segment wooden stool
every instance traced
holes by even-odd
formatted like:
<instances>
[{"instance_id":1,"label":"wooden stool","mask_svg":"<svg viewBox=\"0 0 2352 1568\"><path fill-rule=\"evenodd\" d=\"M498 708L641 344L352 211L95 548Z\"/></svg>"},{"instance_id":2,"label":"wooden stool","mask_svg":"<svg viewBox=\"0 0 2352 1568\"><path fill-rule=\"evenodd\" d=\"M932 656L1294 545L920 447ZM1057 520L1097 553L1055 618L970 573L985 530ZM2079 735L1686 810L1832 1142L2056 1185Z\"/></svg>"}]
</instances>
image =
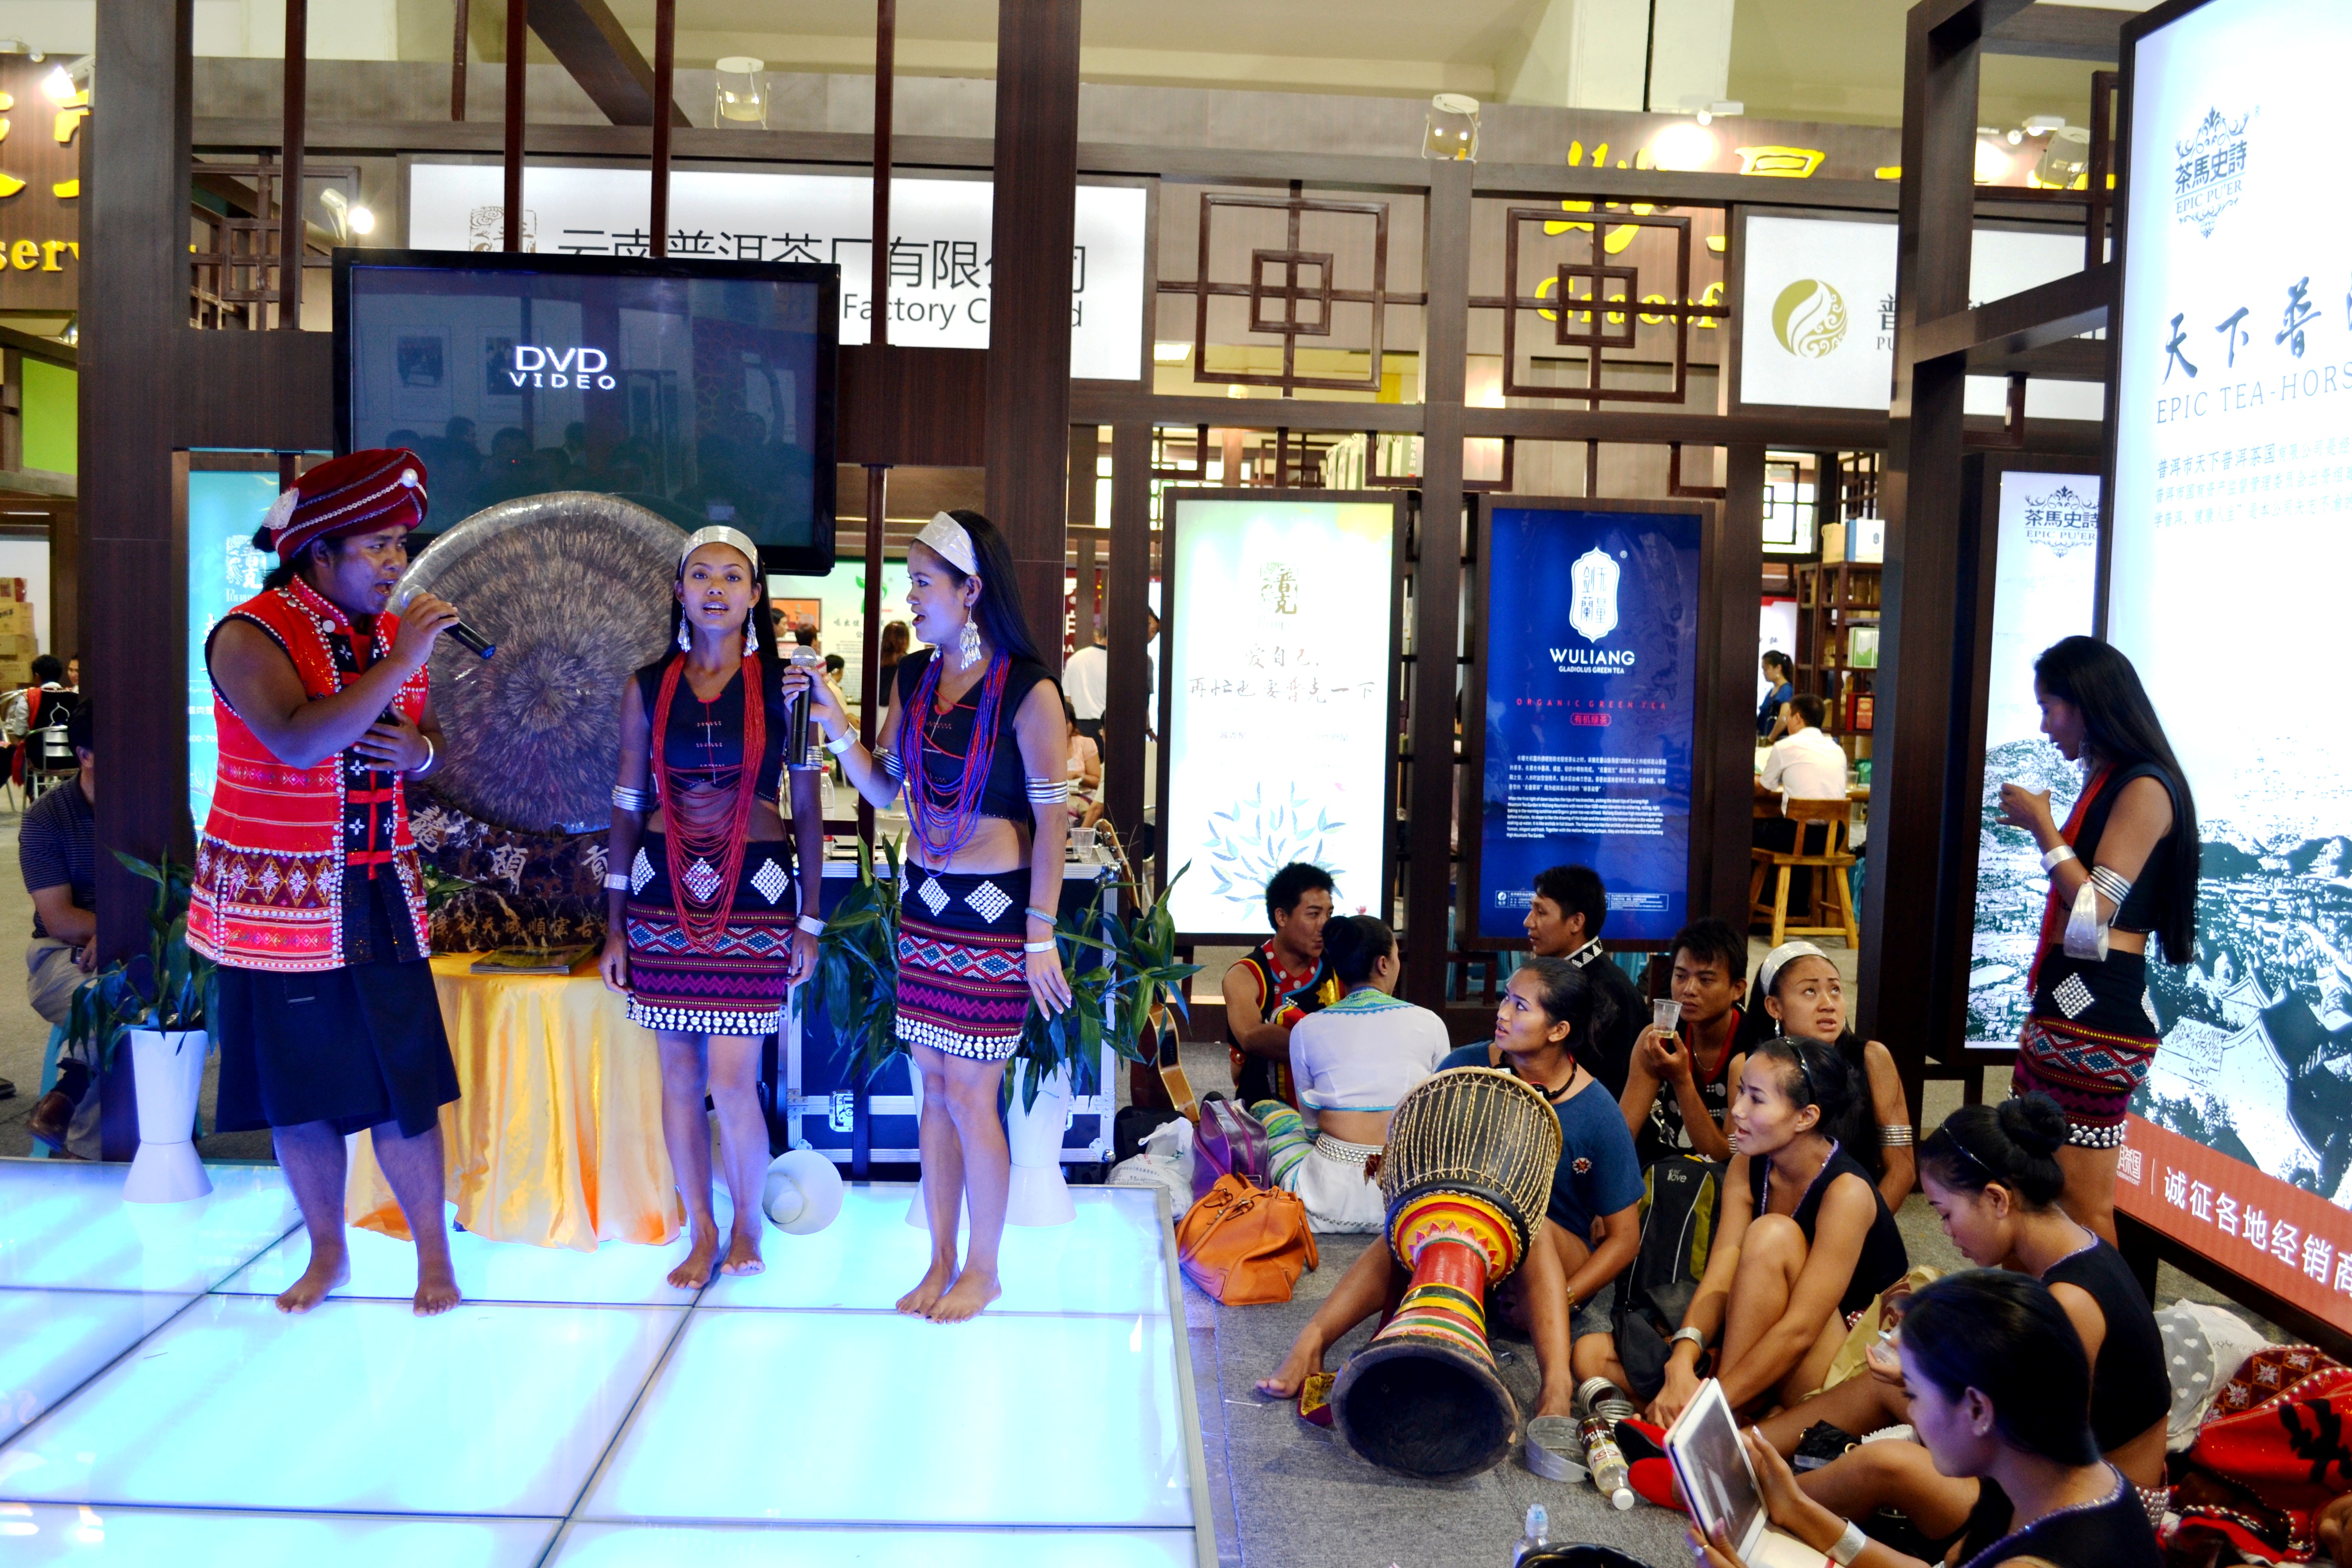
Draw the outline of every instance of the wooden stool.
<instances>
[{"instance_id":1,"label":"wooden stool","mask_svg":"<svg viewBox=\"0 0 2352 1568\"><path fill-rule=\"evenodd\" d=\"M1841 936L1850 948L1858 948L1858 925L1852 898L1850 872L1857 861L1849 846L1851 805L1845 799L1786 799L1781 817L1796 825L1796 848L1785 852L1759 847L1751 849L1750 921L1769 917L1772 946L1779 947L1790 936ZM1791 870L1806 870L1811 874L1811 913L1817 924L1790 924L1788 904ZM1823 825L1820 853L1805 853L1813 824ZM1771 900L1763 899L1766 878L1777 872ZM1825 900L1822 880L1825 876L1829 884ZM1826 923L1824 916L1836 916L1836 923Z\"/></svg>"}]
</instances>

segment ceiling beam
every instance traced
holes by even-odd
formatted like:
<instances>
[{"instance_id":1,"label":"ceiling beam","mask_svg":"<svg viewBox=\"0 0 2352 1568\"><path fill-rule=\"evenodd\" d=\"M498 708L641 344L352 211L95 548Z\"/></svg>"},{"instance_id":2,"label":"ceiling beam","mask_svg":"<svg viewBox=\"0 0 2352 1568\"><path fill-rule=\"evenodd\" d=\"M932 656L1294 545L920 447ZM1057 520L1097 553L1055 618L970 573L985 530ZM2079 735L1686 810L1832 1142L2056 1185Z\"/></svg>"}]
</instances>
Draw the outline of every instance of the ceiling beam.
<instances>
[{"instance_id":1,"label":"ceiling beam","mask_svg":"<svg viewBox=\"0 0 2352 1568\"><path fill-rule=\"evenodd\" d=\"M530 0L527 16L531 29L606 117L616 126L651 126L656 100L653 69L604 0ZM688 117L673 101L667 106L672 126L688 126Z\"/></svg>"},{"instance_id":2,"label":"ceiling beam","mask_svg":"<svg viewBox=\"0 0 2352 1568\"><path fill-rule=\"evenodd\" d=\"M1984 33L1981 46L1987 53L2113 62L2120 59L2120 34L2123 24L2135 14L2108 8L2042 3L2031 6Z\"/></svg>"}]
</instances>

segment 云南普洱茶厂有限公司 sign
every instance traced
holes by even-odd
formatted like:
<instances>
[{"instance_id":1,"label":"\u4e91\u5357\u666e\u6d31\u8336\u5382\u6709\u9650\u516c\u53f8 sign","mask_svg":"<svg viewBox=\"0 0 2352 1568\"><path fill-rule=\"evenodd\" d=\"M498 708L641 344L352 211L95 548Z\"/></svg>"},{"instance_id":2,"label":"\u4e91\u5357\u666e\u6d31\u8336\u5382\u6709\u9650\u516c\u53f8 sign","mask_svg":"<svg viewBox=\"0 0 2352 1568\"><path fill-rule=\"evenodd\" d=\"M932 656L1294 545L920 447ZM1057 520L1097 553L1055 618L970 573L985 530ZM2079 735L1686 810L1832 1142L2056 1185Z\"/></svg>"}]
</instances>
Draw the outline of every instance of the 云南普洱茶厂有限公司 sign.
<instances>
[{"instance_id":1,"label":"\u4e91\u5357\u666e\u6d31\u8336\u5382\u6709\u9650\u516c\u53f8 sign","mask_svg":"<svg viewBox=\"0 0 2352 1568\"><path fill-rule=\"evenodd\" d=\"M1701 520L1698 514L1495 506L1489 514L1482 658L1485 680L1484 745L1478 828L1477 938L1519 938L1537 873L1555 864L1590 865L1610 888L1606 937L1664 942L1687 920Z\"/></svg>"}]
</instances>

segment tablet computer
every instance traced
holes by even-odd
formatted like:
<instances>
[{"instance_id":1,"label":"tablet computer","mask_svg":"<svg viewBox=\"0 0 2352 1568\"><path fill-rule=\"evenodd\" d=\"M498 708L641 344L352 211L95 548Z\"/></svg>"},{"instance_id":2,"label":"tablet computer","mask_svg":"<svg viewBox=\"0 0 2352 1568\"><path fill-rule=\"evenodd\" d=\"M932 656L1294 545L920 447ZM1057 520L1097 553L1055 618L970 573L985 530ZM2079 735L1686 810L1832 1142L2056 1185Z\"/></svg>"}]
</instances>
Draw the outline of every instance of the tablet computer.
<instances>
[{"instance_id":1,"label":"tablet computer","mask_svg":"<svg viewBox=\"0 0 2352 1568\"><path fill-rule=\"evenodd\" d=\"M1749 1568L1825 1568L1828 1557L1770 1526L1737 1421L1717 1380L1708 1378L1666 1434L1663 1444L1692 1516L1703 1532L1713 1536L1718 1530Z\"/></svg>"}]
</instances>

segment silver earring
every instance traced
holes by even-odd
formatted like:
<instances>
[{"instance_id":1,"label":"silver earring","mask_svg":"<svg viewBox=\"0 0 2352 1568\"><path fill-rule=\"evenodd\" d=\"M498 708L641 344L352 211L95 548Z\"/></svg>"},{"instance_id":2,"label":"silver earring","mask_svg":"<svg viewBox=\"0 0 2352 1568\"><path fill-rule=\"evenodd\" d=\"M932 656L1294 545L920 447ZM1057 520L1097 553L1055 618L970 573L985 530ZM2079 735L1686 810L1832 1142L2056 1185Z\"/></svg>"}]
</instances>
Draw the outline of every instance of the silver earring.
<instances>
[{"instance_id":1,"label":"silver earring","mask_svg":"<svg viewBox=\"0 0 2352 1568\"><path fill-rule=\"evenodd\" d=\"M959 641L960 668L968 668L980 659L982 650L980 635L975 617L966 619Z\"/></svg>"},{"instance_id":2,"label":"silver earring","mask_svg":"<svg viewBox=\"0 0 2352 1568\"><path fill-rule=\"evenodd\" d=\"M691 644L690 633L685 618L681 616L678 622L676 641L677 647L681 653L690 651Z\"/></svg>"},{"instance_id":3,"label":"silver earring","mask_svg":"<svg viewBox=\"0 0 2352 1568\"><path fill-rule=\"evenodd\" d=\"M760 647L756 627L756 616L747 616L745 624L744 652L747 657L756 654Z\"/></svg>"}]
</instances>

